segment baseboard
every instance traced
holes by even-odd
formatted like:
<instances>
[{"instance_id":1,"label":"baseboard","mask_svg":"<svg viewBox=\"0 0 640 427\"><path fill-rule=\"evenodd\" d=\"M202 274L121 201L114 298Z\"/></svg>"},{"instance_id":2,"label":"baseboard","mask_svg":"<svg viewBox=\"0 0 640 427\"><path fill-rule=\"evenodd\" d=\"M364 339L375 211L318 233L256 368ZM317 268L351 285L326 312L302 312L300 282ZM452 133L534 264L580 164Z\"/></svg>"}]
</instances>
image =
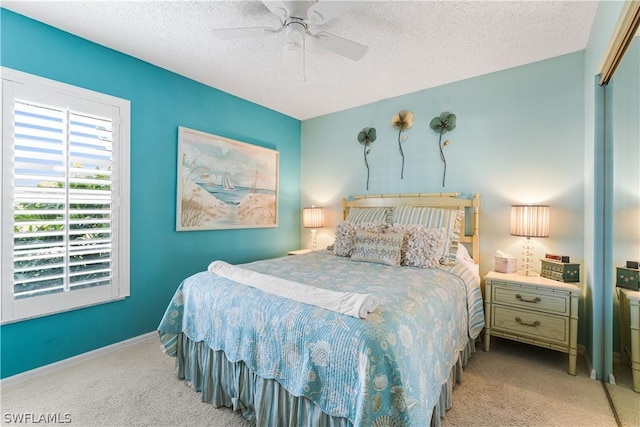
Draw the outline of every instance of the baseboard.
<instances>
[{"instance_id":1,"label":"baseboard","mask_svg":"<svg viewBox=\"0 0 640 427\"><path fill-rule=\"evenodd\" d=\"M56 362L11 376L0 380L0 388L10 387L24 382L33 378L54 372L81 363L99 356L105 355L143 342L158 337L158 331L153 331L148 333L119 342Z\"/></svg>"},{"instance_id":2,"label":"baseboard","mask_svg":"<svg viewBox=\"0 0 640 427\"><path fill-rule=\"evenodd\" d=\"M597 380L597 372L593 367L586 349L583 345L578 345L578 354L583 357L586 365L587 372L591 372L590 377L593 380ZM613 356L613 364L620 364L620 353L614 351ZM609 374L608 382L611 384L616 384L615 376L613 374Z\"/></svg>"},{"instance_id":3,"label":"baseboard","mask_svg":"<svg viewBox=\"0 0 640 427\"><path fill-rule=\"evenodd\" d=\"M621 354L618 352L613 352L612 357L612 362L614 366L619 365L620 365L621 361ZM609 376L609 380L608 383L614 385L616 385L616 379L614 374L610 372Z\"/></svg>"},{"instance_id":4,"label":"baseboard","mask_svg":"<svg viewBox=\"0 0 640 427\"><path fill-rule=\"evenodd\" d=\"M592 363L586 350L586 347L583 345L578 345L577 348L578 355L584 359L585 364L587 372L590 373L590 379L594 380L598 379L596 377L596 372L593 368Z\"/></svg>"}]
</instances>

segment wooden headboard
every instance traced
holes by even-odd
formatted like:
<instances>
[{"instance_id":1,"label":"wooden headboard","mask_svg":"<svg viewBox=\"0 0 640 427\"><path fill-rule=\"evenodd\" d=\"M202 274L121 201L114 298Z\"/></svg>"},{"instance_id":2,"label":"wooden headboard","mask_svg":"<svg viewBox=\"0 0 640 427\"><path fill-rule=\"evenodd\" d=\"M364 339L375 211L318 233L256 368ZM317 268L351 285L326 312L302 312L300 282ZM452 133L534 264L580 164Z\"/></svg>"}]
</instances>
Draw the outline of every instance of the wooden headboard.
<instances>
[{"instance_id":1,"label":"wooden headboard","mask_svg":"<svg viewBox=\"0 0 640 427\"><path fill-rule=\"evenodd\" d=\"M455 209L464 208L465 213L461 228L462 231L460 241L469 245L472 249L472 256L476 264L479 264L479 195L475 193L471 199L460 198L461 193L417 193L413 194L390 194L368 195L358 195L349 199L343 198L342 202L343 216L343 220L346 219L350 208L355 207L385 207L410 206L433 207L448 209ZM467 227L471 220L470 234Z\"/></svg>"}]
</instances>

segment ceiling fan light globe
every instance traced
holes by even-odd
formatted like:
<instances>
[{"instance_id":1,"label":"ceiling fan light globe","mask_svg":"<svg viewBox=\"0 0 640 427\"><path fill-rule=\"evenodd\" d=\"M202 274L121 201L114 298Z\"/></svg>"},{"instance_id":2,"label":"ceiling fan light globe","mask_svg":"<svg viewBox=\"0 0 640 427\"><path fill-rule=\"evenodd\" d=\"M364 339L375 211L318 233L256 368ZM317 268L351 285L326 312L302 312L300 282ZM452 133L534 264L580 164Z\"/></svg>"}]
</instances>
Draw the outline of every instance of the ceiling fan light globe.
<instances>
[{"instance_id":1,"label":"ceiling fan light globe","mask_svg":"<svg viewBox=\"0 0 640 427\"><path fill-rule=\"evenodd\" d=\"M285 46L285 50L288 51L294 51L300 49L302 45L300 44L302 43L292 42L288 42Z\"/></svg>"},{"instance_id":2,"label":"ceiling fan light globe","mask_svg":"<svg viewBox=\"0 0 640 427\"><path fill-rule=\"evenodd\" d=\"M305 34L305 28L303 24L294 21L287 24L285 33L286 35L286 39L290 42L300 43L303 41Z\"/></svg>"}]
</instances>

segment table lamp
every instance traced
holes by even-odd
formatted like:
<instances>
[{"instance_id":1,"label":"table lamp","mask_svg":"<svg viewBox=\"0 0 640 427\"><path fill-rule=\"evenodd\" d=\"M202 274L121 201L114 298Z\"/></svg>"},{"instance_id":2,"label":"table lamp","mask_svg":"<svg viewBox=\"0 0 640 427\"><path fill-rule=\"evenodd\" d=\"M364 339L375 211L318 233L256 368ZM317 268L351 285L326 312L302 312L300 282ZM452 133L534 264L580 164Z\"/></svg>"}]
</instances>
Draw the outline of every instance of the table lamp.
<instances>
[{"instance_id":1,"label":"table lamp","mask_svg":"<svg viewBox=\"0 0 640 427\"><path fill-rule=\"evenodd\" d=\"M532 237L549 237L549 229L550 207L547 205L511 205L511 235L527 237L523 245L524 263L523 270L519 270L518 273L527 276L534 276L538 274L531 269L531 258L533 254L533 246Z\"/></svg>"},{"instance_id":2,"label":"table lamp","mask_svg":"<svg viewBox=\"0 0 640 427\"><path fill-rule=\"evenodd\" d=\"M316 250L317 242L317 228L320 228L324 226L324 209L321 207L316 207L312 205L311 207L307 207L303 208L303 228L311 228L312 246L312 250Z\"/></svg>"}]
</instances>

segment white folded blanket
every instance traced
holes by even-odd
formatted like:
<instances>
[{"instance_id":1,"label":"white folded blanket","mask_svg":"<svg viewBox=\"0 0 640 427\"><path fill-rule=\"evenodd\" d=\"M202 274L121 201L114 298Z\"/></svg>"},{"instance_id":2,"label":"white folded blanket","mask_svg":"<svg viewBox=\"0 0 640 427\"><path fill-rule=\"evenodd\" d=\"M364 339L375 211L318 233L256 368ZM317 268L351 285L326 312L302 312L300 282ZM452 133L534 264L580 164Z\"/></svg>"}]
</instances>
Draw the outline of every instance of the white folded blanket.
<instances>
[{"instance_id":1,"label":"white folded blanket","mask_svg":"<svg viewBox=\"0 0 640 427\"><path fill-rule=\"evenodd\" d=\"M242 284L279 296L355 317L364 318L378 306L378 298L369 294L364 294L349 292L343 292L324 289L260 273L229 264L223 261L218 260L212 262L208 268L209 272Z\"/></svg>"}]
</instances>

